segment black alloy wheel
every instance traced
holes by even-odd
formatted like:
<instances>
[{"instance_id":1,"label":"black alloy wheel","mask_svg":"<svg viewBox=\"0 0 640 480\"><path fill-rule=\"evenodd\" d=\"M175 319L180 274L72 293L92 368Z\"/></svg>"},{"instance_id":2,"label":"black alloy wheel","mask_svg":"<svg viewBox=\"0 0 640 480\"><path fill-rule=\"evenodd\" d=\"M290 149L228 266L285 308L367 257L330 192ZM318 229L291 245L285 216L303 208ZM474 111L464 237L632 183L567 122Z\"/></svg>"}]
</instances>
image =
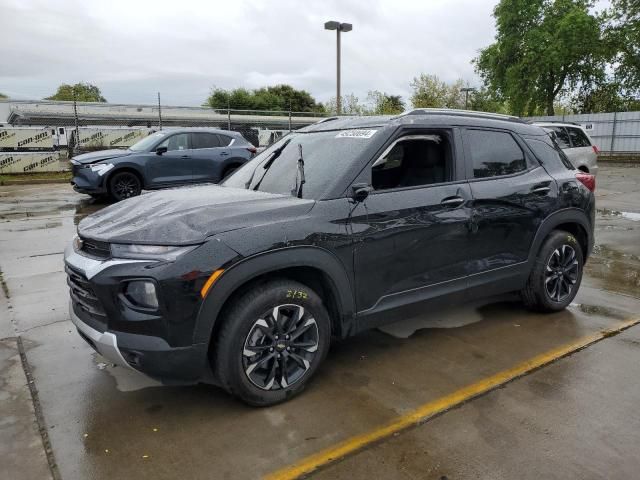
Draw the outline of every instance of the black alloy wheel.
<instances>
[{"instance_id":1,"label":"black alloy wheel","mask_svg":"<svg viewBox=\"0 0 640 480\"><path fill-rule=\"evenodd\" d=\"M255 321L245 340L243 351L243 368L248 378L254 386L264 390L276 390L286 388L301 380L315 359L318 350L319 336L318 327L316 321L302 306L293 304L278 305L270 311L265 312L261 317Z\"/></svg>"},{"instance_id":2,"label":"black alloy wheel","mask_svg":"<svg viewBox=\"0 0 640 480\"><path fill-rule=\"evenodd\" d=\"M123 173L118 173L113 176L110 182L110 192L112 197L117 201L123 200L129 198L140 195L141 191L141 183L139 179L135 174L128 172L121 172Z\"/></svg>"},{"instance_id":3,"label":"black alloy wheel","mask_svg":"<svg viewBox=\"0 0 640 480\"><path fill-rule=\"evenodd\" d=\"M545 289L550 299L556 302L563 302L571 293L578 279L579 268L579 264L575 250L569 245L566 244L554 250L547 263L545 275Z\"/></svg>"}]
</instances>

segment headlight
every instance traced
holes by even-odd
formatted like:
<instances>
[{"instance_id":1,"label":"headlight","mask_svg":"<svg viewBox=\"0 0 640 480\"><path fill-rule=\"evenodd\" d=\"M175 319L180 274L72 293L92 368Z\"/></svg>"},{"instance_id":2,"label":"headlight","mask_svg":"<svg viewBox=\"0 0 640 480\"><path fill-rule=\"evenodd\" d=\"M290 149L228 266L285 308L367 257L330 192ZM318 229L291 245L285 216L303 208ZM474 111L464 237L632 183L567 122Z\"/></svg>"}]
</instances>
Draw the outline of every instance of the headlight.
<instances>
[{"instance_id":1,"label":"headlight","mask_svg":"<svg viewBox=\"0 0 640 480\"><path fill-rule=\"evenodd\" d=\"M128 300L135 305L140 307L157 309L159 305L155 285L153 282L145 280L135 280L127 283L124 293Z\"/></svg>"},{"instance_id":2,"label":"headlight","mask_svg":"<svg viewBox=\"0 0 640 480\"><path fill-rule=\"evenodd\" d=\"M111 244L111 248L112 256L116 258L139 259L153 260L174 261L182 255L196 248L194 245L188 246L170 246L148 245L113 244Z\"/></svg>"},{"instance_id":3,"label":"headlight","mask_svg":"<svg viewBox=\"0 0 640 480\"><path fill-rule=\"evenodd\" d=\"M94 164L90 165L90 169L94 172L101 176L111 170L114 166L113 164L103 164L97 163L99 164Z\"/></svg>"}]
</instances>

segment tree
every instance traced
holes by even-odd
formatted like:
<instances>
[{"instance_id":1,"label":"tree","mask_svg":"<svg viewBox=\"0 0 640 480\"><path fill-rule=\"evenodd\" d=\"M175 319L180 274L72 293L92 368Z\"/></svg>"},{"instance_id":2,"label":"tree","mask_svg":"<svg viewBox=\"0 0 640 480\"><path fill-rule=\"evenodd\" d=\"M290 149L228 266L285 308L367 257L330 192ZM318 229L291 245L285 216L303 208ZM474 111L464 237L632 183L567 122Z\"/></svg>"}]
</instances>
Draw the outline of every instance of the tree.
<instances>
[{"instance_id":1,"label":"tree","mask_svg":"<svg viewBox=\"0 0 640 480\"><path fill-rule=\"evenodd\" d=\"M593 87L589 86L581 89L574 94L570 101L571 107L576 113L596 113L640 110L640 100L627 92L619 83L613 81L600 84Z\"/></svg>"},{"instance_id":2,"label":"tree","mask_svg":"<svg viewBox=\"0 0 640 480\"><path fill-rule=\"evenodd\" d=\"M410 85L413 90L411 98L411 102L414 108L464 108L465 104L465 99L464 94L461 90L465 84L461 79L457 80L452 84L448 84L435 75L431 75L422 73L419 77L414 78Z\"/></svg>"},{"instance_id":3,"label":"tree","mask_svg":"<svg viewBox=\"0 0 640 480\"><path fill-rule=\"evenodd\" d=\"M614 70L614 76L617 82L624 85L627 90L640 90L640 2L636 0L612 0L611 7L606 13L607 25L605 32L606 45L610 48Z\"/></svg>"},{"instance_id":4,"label":"tree","mask_svg":"<svg viewBox=\"0 0 640 480\"><path fill-rule=\"evenodd\" d=\"M0 99L7 99L8 97L8 96L2 93L0 93Z\"/></svg>"},{"instance_id":5,"label":"tree","mask_svg":"<svg viewBox=\"0 0 640 480\"><path fill-rule=\"evenodd\" d=\"M494 10L497 31L495 43L480 51L480 55L475 59L476 69L488 87L509 101L509 105L516 115L531 114L541 107L550 115L554 115L554 103L556 99L581 84L590 84L603 78L606 53L602 39L603 21L589 11L592 4L591 0L501 0Z\"/></svg>"},{"instance_id":6,"label":"tree","mask_svg":"<svg viewBox=\"0 0 640 480\"><path fill-rule=\"evenodd\" d=\"M99 88L98 87L88 83L78 83L74 85L64 84L59 86L55 94L49 97L44 100L70 101L74 101L74 91L75 93L75 99L80 102L106 102L107 100L103 97Z\"/></svg>"},{"instance_id":7,"label":"tree","mask_svg":"<svg viewBox=\"0 0 640 480\"><path fill-rule=\"evenodd\" d=\"M272 110L304 112L316 112L322 110L322 106L305 90L298 90L289 85L281 85L265 87L253 90L242 88L227 90L214 87L204 105L222 110L227 108L251 110Z\"/></svg>"},{"instance_id":8,"label":"tree","mask_svg":"<svg viewBox=\"0 0 640 480\"><path fill-rule=\"evenodd\" d=\"M374 115L397 114L402 113L406 108L401 96L391 95L376 90L368 92L367 101L369 105L366 113Z\"/></svg>"},{"instance_id":9,"label":"tree","mask_svg":"<svg viewBox=\"0 0 640 480\"><path fill-rule=\"evenodd\" d=\"M471 110L496 113L508 114L510 109L507 103L504 99L501 98L485 86L484 85L474 91L470 92L468 108Z\"/></svg>"},{"instance_id":10,"label":"tree","mask_svg":"<svg viewBox=\"0 0 640 480\"><path fill-rule=\"evenodd\" d=\"M341 115L363 115L368 114L368 109L366 105L360 102L360 98L352 93L350 94L341 95ZM331 97L323 106L325 112L330 115L336 115L337 110L336 105L336 97Z\"/></svg>"}]
</instances>

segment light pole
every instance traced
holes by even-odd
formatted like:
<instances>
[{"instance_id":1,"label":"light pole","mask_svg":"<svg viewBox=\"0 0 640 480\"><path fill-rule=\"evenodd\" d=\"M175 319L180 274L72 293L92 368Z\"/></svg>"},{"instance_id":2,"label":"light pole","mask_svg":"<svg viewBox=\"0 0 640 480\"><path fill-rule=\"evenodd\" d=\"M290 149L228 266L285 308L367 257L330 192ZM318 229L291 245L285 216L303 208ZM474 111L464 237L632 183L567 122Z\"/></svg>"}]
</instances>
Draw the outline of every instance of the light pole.
<instances>
[{"instance_id":1,"label":"light pole","mask_svg":"<svg viewBox=\"0 0 640 480\"><path fill-rule=\"evenodd\" d=\"M336 30L337 34L337 83L336 106L336 112L339 116L341 112L341 95L340 91L341 67L341 32L348 32L352 30L352 24L346 23L341 23L337 21L329 21L324 24L325 30Z\"/></svg>"},{"instance_id":2,"label":"light pole","mask_svg":"<svg viewBox=\"0 0 640 480\"><path fill-rule=\"evenodd\" d=\"M465 109L469 108L468 107L468 97L469 93L474 91L477 89L473 87L464 87L466 88L461 88L460 91L465 93Z\"/></svg>"}]
</instances>

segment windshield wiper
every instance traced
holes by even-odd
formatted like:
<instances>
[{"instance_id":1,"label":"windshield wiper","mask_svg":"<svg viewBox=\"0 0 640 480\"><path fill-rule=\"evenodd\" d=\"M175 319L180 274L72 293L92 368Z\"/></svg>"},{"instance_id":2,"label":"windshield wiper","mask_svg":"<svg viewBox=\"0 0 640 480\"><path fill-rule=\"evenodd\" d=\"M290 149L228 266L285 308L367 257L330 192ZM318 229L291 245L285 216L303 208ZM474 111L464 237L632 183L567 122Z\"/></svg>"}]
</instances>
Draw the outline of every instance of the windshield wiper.
<instances>
[{"instance_id":1,"label":"windshield wiper","mask_svg":"<svg viewBox=\"0 0 640 480\"><path fill-rule=\"evenodd\" d=\"M302 198L302 194L303 186L305 182L304 163L302 148L302 144L298 144L299 153L299 157L297 163L294 187L291 192L291 194L297 196L297 198ZM300 177L300 181L298 184L298 177Z\"/></svg>"},{"instance_id":2,"label":"windshield wiper","mask_svg":"<svg viewBox=\"0 0 640 480\"><path fill-rule=\"evenodd\" d=\"M281 146L278 149L274 150L269 158L265 163L263 167L264 171L260 179L252 190L257 191L268 170L274 162L280 155L284 149L290 142L291 140L289 139ZM250 185L257 170L257 167L252 174L249 180L246 185L247 190Z\"/></svg>"}]
</instances>

